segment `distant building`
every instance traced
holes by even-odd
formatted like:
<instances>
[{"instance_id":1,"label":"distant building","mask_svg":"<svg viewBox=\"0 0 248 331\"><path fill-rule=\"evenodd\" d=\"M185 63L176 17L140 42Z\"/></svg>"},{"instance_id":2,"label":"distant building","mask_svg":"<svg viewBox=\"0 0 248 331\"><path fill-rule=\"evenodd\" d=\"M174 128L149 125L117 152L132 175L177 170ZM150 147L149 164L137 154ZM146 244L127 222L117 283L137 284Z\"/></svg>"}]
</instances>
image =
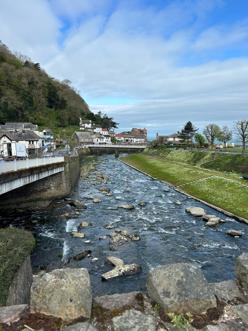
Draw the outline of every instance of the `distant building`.
<instances>
[{"instance_id":1,"label":"distant building","mask_svg":"<svg viewBox=\"0 0 248 331\"><path fill-rule=\"evenodd\" d=\"M98 133L105 136L109 136L109 132L108 129L99 127L96 127L94 130L95 133Z\"/></svg>"},{"instance_id":2,"label":"distant building","mask_svg":"<svg viewBox=\"0 0 248 331\"><path fill-rule=\"evenodd\" d=\"M103 135L99 133L97 133L94 135L93 142L95 144L112 144L111 138L110 135Z\"/></svg>"},{"instance_id":3,"label":"distant building","mask_svg":"<svg viewBox=\"0 0 248 331\"><path fill-rule=\"evenodd\" d=\"M94 126L91 120L82 120L82 118L80 118L80 130L84 131L87 130L93 130Z\"/></svg>"},{"instance_id":4,"label":"distant building","mask_svg":"<svg viewBox=\"0 0 248 331\"><path fill-rule=\"evenodd\" d=\"M48 150L52 150L56 149L56 144L54 140L54 136L52 131L49 129L45 129L42 131L35 131L35 132L40 138L42 148Z\"/></svg>"},{"instance_id":5,"label":"distant building","mask_svg":"<svg viewBox=\"0 0 248 331\"><path fill-rule=\"evenodd\" d=\"M21 151L23 157L24 155L28 156L37 155L39 152L41 147L39 143L40 137L32 131L30 130L15 131L13 130L7 131L9 130L4 130L0 132L0 152L2 157L19 157L18 153Z\"/></svg>"},{"instance_id":6,"label":"distant building","mask_svg":"<svg viewBox=\"0 0 248 331\"><path fill-rule=\"evenodd\" d=\"M175 133L175 134L168 135L164 136L161 136L157 134L156 139L159 144L179 144L184 141L183 140L179 135Z\"/></svg>"},{"instance_id":7,"label":"distant building","mask_svg":"<svg viewBox=\"0 0 248 331\"><path fill-rule=\"evenodd\" d=\"M78 145L93 144L94 134L93 132L83 131L76 131L73 136L75 140Z\"/></svg>"},{"instance_id":8,"label":"distant building","mask_svg":"<svg viewBox=\"0 0 248 331\"><path fill-rule=\"evenodd\" d=\"M142 129L134 128L130 131L114 134L116 139L119 143L132 144L146 144L147 142L147 131L146 129Z\"/></svg>"}]
</instances>

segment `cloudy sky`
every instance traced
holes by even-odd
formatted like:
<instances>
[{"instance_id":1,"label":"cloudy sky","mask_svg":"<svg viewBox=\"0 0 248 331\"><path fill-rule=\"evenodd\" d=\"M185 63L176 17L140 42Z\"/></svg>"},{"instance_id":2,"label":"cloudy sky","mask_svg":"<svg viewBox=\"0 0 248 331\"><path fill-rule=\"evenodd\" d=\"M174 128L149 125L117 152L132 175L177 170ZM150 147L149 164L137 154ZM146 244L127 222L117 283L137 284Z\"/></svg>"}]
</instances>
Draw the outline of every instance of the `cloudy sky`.
<instances>
[{"instance_id":1,"label":"cloudy sky","mask_svg":"<svg viewBox=\"0 0 248 331\"><path fill-rule=\"evenodd\" d=\"M21 0L0 0L0 38L12 51L24 54L41 63L42 67L52 76L62 80L68 78L88 103L93 111L101 110L114 118L120 125L120 129L127 129L131 127L148 127L150 134L161 133L172 133L182 127L186 121L191 120L197 127L202 128L211 121L221 125L226 124L232 127L234 121L248 118L248 0Z\"/></svg>"}]
</instances>

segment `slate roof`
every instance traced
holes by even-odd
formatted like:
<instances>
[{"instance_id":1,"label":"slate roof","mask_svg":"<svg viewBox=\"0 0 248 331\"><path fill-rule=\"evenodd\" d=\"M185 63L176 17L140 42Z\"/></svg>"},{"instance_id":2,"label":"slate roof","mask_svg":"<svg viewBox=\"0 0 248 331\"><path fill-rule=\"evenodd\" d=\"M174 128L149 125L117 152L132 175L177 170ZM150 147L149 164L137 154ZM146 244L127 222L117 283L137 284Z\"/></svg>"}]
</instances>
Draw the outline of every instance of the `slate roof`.
<instances>
[{"instance_id":1,"label":"slate roof","mask_svg":"<svg viewBox=\"0 0 248 331\"><path fill-rule=\"evenodd\" d=\"M38 130L38 125L28 122L6 122L4 126L3 124L1 127L2 129L11 130L19 130L23 129L30 130Z\"/></svg>"},{"instance_id":2,"label":"slate roof","mask_svg":"<svg viewBox=\"0 0 248 331\"><path fill-rule=\"evenodd\" d=\"M0 138L2 138L4 136L8 137L11 141L38 141L40 138L37 134L30 130L15 131L13 131L4 130L0 132Z\"/></svg>"},{"instance_id":3,"label":"slate roof","mask_svg":"<svg viewBox=\"0 0 248 331\"><path fill-rule=\"evenodd\" d=\"M84 131L79 131L75 132L75 134L76 137L79 141L83 141L87 140L92 141L94 137L94 134L92 132Z\"/></svg>"}]
</instances>

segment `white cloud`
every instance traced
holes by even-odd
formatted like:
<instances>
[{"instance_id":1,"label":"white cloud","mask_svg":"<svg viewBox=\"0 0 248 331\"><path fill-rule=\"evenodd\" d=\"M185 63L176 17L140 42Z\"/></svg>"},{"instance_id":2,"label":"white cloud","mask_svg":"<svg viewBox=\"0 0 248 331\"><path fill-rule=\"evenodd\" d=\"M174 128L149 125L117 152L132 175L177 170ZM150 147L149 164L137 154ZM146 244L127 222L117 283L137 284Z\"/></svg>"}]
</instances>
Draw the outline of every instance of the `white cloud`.
<instances>
[{"instance_id":1,"label":"white cloud","mask_svg":"<svg viewBox=\"0 0 248 331\"><path fill-rule=\"evenodd\" d=\"M73 21L74 20L79 18L83 15L87 15L92 13L99 12L103 11L111 2L111 0L74 0L70 1L66 0L49 0L52 9L55 13L56 15Z\"/></svg>"},{"instance_id":2,"label":"white cloud","mask_svg":"<svg viewBox=\"0 0 248 331\"><path fill-rule=\"evenodd\" d=\"M35 61L44 63L48 59L56 54L58 48L57 45L57 41L59 34L60 21L53 15L48 3L42 0L27 0L21 1L5 0L1 0L0 5L1 38L1 40L12 50L17 51L32 58Z\"/></svg>"},{"instance_id":3,"label":"white cloud","mask_svg":"<svg viewBox=\"0 0 248 331\"><path fill-rule=\"evenodd\" d=\"M242 43L247 49L248 35L248 21L246 21L233 26L215 26L208 29L203 32L196 41L193 47L199 51L210 49L219 49L225 47L232 46L233 44Z\"/></svg>"}]
</instances>

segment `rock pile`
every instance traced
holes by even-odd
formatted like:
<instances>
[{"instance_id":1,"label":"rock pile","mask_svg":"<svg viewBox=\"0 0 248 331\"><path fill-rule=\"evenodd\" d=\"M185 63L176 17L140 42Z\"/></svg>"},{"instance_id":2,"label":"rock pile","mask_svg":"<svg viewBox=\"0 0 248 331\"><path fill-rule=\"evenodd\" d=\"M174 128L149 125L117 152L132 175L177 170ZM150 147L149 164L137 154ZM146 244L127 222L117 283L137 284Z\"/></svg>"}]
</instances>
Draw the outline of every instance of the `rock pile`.
<instances>
[{"instance_id":1,"label":"rock pile","mask_svg":"<svg viewBox=\"0 0 248 331\"><path fill-rule=\"evenodd\" d=\"M216 283L208 283L199 267L195 264L185 263L179 263L157 267L150 271L147 281L148 296L139 292L109 295L96 297L93 302L89 275L86 269L60 269L47 273L42 273L34 277L31 293L30 309L32 313L47 315L63 319L64 331L146 331L165 331L196 330L194 326L203 331L243 331L248 330L248 253L244 253L237 258L236 267L236 276L237 282L233 280ZM0 328L4 330L7 323L11 324L12 330L17 329L14 325L22 320L23 314L27 314L28 305L0 307ZM127 267L120 258L113 257L107 258L117 268L123 268ZM18 330L24 330L24 323L21 329L18 324ZM79 323L83 317L86 321Z\"/></svg>"},{"instance_id":2,"label":"rock pile","mask_svg":"<svg viewBox=\"0 0 248 331\"><path fill-rule=\"evenodd\" d=\"M126 230L124 230L116 229L115 231L111 233L110 238L110 248L111 250L115 250L117 247L122 245L128 242L133 241L139 241L140 239L139 235L130 233Z\"/></svg>"}]
</instances>

